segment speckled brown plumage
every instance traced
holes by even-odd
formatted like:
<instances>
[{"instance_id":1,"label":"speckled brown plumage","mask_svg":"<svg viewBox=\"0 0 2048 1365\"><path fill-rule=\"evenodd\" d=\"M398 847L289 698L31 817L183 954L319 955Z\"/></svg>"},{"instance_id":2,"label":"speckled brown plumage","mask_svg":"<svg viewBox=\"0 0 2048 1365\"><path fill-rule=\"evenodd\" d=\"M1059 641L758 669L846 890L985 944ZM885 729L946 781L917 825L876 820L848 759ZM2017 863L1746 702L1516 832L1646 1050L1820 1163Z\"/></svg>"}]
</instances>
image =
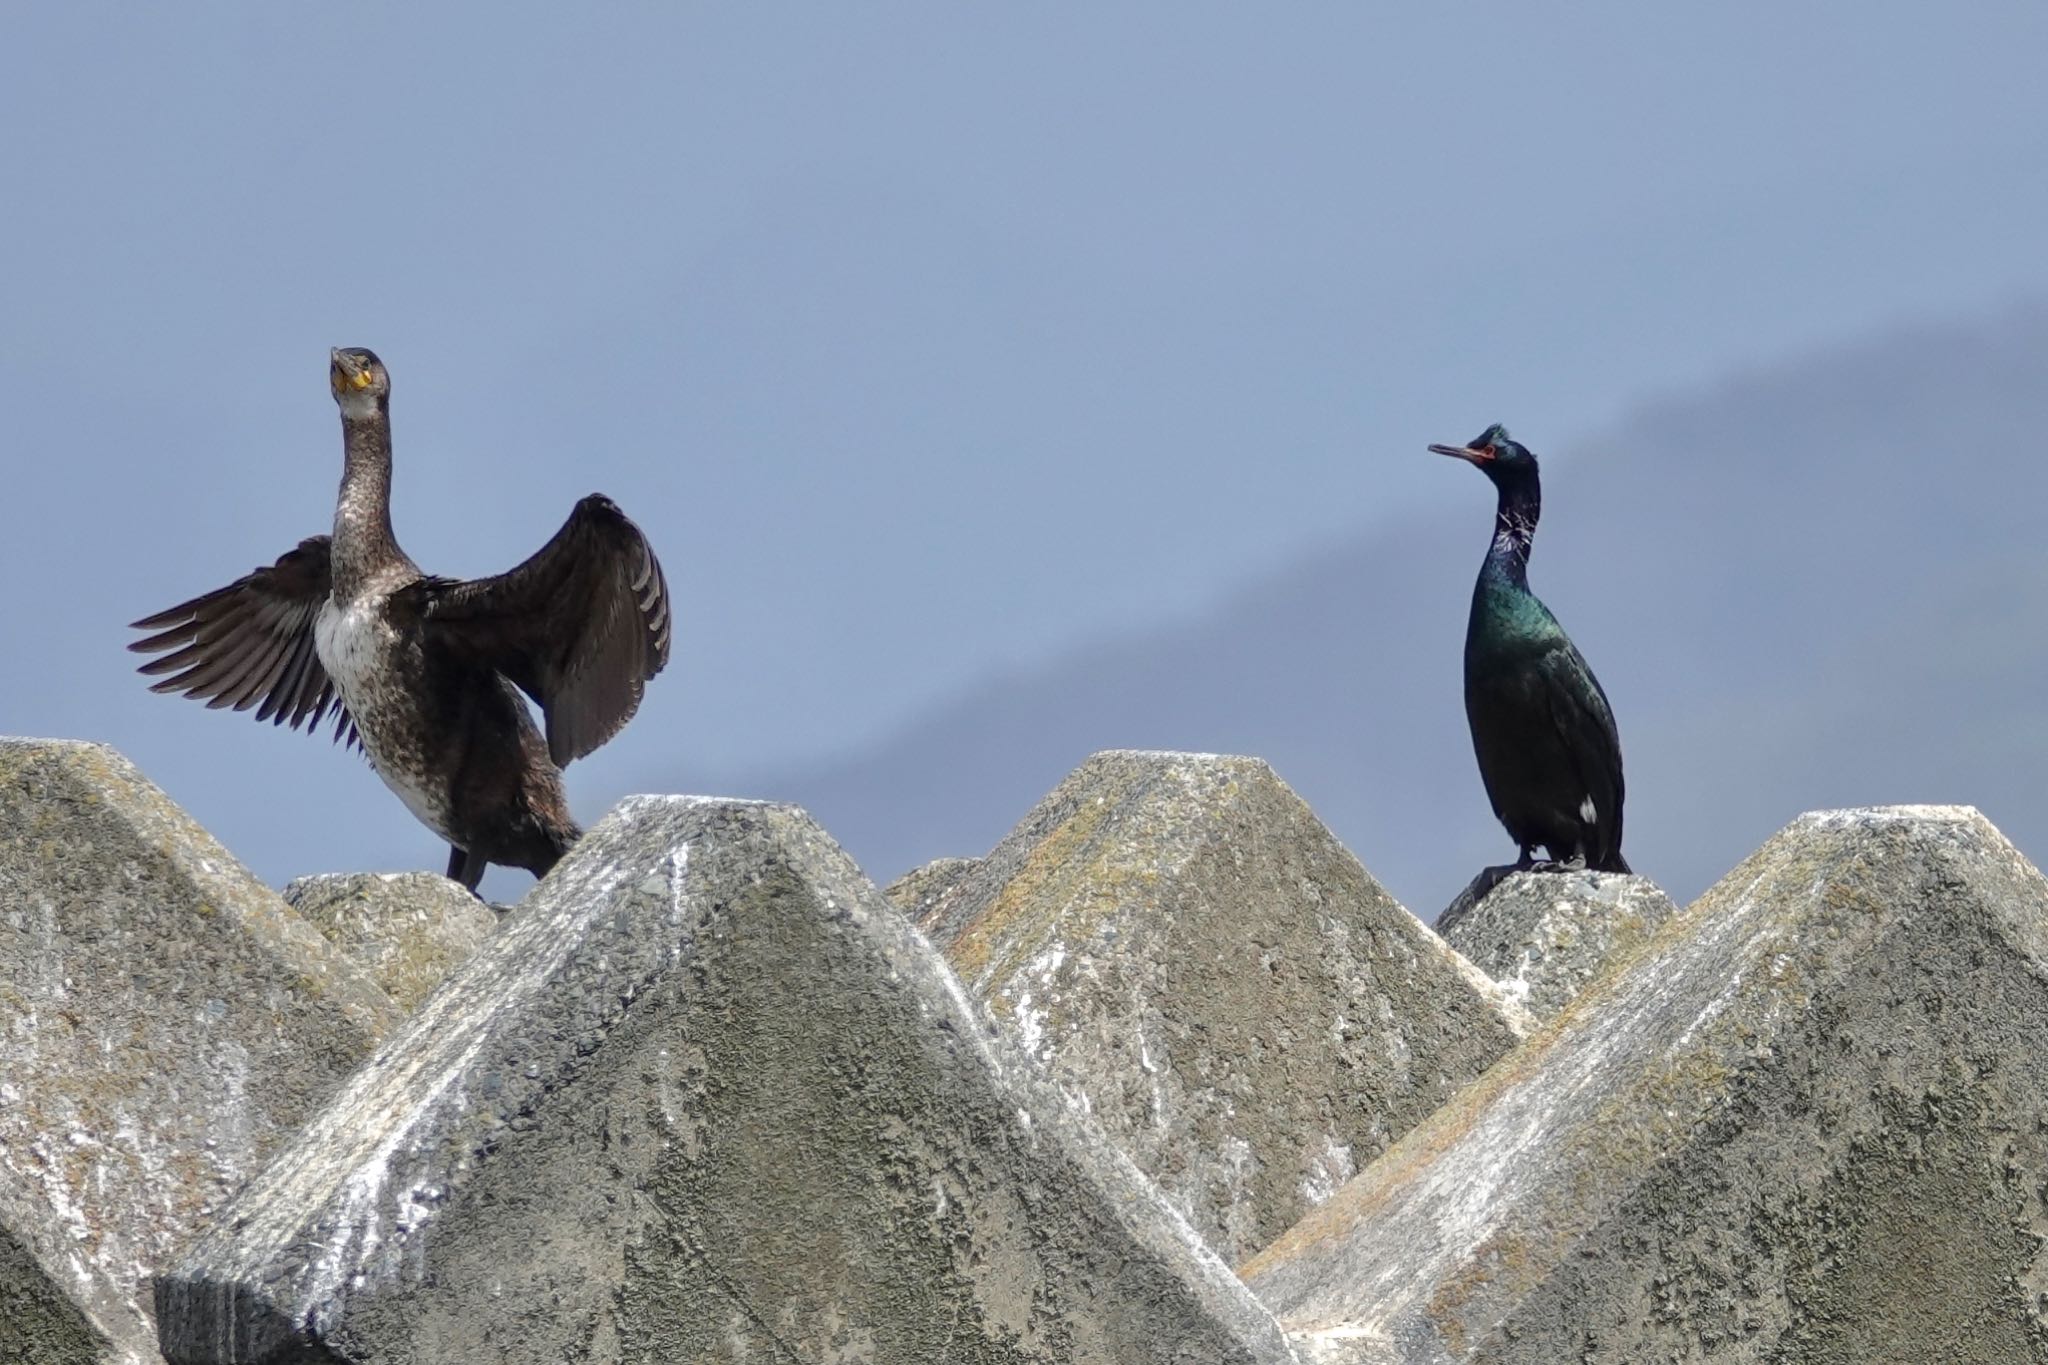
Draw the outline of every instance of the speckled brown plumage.
<instances>
[{"instance_id":1,"label":"speckled brown plumage","mask_svg":"<svg viewBox=\"0 0 2048 1365\"><path fill-rule=\"evenodd\" d=\"M165 655L141 667L144 674L167 674L153 690L180 693L294 727L334 715L337 734L359 742L379 775L418 817L452 846L449 873L474 889L488 863L522 867L542 876L581 833L568 810L559 768L614 736L638 709L645 684L666 665L670 641L668 594L662 568L643 534L608 498L594 494L578 502L564 526L540 551L506 574L466 581L424 575L397 544L390 522L391 451L388 373L369 351L335 351L331 382L343 417L345 462L332 536L311 537L275 562L227 586L134 623L153 633L130 648ZM546 735L535 724L521 692L541 706Z\"/></svg>"}]
</instances>

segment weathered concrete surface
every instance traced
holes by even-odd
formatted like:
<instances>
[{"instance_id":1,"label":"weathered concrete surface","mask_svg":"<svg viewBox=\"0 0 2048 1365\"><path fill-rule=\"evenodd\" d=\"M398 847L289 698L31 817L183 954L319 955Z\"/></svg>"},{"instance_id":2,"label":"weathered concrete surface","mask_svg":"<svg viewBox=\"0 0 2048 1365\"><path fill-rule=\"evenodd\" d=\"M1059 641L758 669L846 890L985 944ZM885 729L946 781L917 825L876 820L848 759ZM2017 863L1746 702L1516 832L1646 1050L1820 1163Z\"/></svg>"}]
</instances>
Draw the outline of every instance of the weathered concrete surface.
<instances>
[{"instance_id":1,"label":"weathered concrete surface","mask_svg":"<svg viewBox=\"0 0 2048 1365\"><path fill-rule=\"evenodd\" d=\"M1513 873L1481 897L1473 895L1487 875L1475 880L1437 923L1437 932L1466 958L1513 993L1540 1020L1555 1014L1618 954L1636 947L1677 910L1662 890L1644 876L1580 871Z\"/></svg>"},{"instance_id":2,"label":"weathered concrete surface","mask_svg":"<svg viewBox=\"0 0 2048 1365\"><path fill-rule=\"evenodd\" d=\"M1390 897L1262 760L1208 755L1111 751L1090 757L946 896L928 928L965 982L1061 1087L1086 1106L1214 1248L1233 1261L1268 1242L1518 1041L1526 1015Z\"/></svg>"},{"instance_id":3,"label":"weathered concrete surface","mask_svg":"<svg viewBox=\"0 0 2048 1365\"><path fill-rule=\"evenodd\" d=\"M2048 1360L2041 1307L2048 1276L2042 1191L2048 1187L2048 883L1973 809L1900 807L1808 814L1781 832L1613 972L1602 976L1540 1032L1244 1269L1315 1361L1528 1363L1799 1362L1803 1365L2005 1364Z\"/></svg>"},{"instance_id":4,"label":"weathered concrete surface","mask_svg":"<svg viewBox=\"0 0 2048 1365\"><path fill-rule=\"evenodd\" d=\"M903 874L884 889L885 897L912 920L921 923L940 903L947 893L981 863L977 858L949 857L934 860Z\"/></svg>"},{"instance_id":5,"label":"weathered concrete surface","mask_svg":"<svg viewBox=\"0 0 2048 1365\"><path fill-rule=\"evenodd\" d=\"M1252 1362L1290 1358L1273 1321L1128 1164L1002 1045L928 944L800 810L741 802L635 796L592 830L468 963L459 968L157 1288L165 1354L176 1363L287 1360L299 1339L317 1339L326 1361L533 1363L571 1361L950 1362Z\"/></svg>"},{"instance_id":6,"label":"weathered concrete surface","mask_svg":"<svg viewBox=\"0 0 2048 1365\"><path fill-rule=\"evenodd\" d=\"M362 973L111 748L94 744L0 738L0 1225L0 1362L157 1361L145 1277L236 1189L365 1056L400 1012Z\"/></svg>"},{"instance_id":7,"label":"weathered concrete surface","mask_svg":"<svg viewBox=\"0 0 2048 1365\"><path fill-rule=\"evenodd\" d=\"M498 926L498 912L449 878L425 872L389 874L330 874L297 878L284 888L283 899L361 966L404 1010L414 1009L451 969L466 960Z\"/></svg>"}]
</instances>

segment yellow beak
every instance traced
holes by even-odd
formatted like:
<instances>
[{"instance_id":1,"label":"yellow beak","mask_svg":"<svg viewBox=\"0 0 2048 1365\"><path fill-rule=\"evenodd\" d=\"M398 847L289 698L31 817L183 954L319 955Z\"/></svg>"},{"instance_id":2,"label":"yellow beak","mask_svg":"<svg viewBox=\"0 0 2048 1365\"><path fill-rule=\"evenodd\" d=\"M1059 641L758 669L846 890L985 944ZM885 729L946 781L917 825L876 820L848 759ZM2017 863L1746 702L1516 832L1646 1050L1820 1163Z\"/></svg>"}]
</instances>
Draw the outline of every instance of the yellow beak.
<instances>
[{"instance_id":1,"label":"yellow beak","mask_svg":"<svg viewBox=\"0 0 2048 1365\"><path fill-rule=\"evenodd\" d=\"M331 386L338 394L346 382L347 386L359 390L369 387L373 379L368 370L358 368L349 362L339 350L330 350Z\"/></svg>"}]
</instances>

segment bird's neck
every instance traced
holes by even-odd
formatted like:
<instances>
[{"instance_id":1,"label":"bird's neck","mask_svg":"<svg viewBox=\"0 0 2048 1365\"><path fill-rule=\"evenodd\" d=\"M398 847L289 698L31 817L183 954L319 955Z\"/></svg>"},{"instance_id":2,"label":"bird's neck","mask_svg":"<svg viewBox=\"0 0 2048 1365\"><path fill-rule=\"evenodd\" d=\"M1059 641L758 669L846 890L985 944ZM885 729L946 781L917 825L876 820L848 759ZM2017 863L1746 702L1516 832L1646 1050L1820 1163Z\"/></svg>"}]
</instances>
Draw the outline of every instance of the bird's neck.
<instances>
[{"instance_id":1,"label":"bird's neck","mask_svg":"<svg viewBox=\"0 0 2048 1365\"><path fill-rule=\"evenodd\" d=\"M405 559L397 544L390 519L391 444L388 412L379 411L367 416L344 416L345 466L335 511L332 550L334 596L344 599L352 597L379 571Z\"/></svg>"},{"instance_id":2,"label":"bird's neck","mask_svg":"<svg viewBox=\"0 0 2048 1365\"><path fill-rule=\"evenodd\" d=\"M1502 488L1499 495L1493 539L1482 570L1482 578L1505 582L1527 589L1527 568L1536 527L1540 517L1540 492L1534 488Z\"/></svg>"}]
</instances>

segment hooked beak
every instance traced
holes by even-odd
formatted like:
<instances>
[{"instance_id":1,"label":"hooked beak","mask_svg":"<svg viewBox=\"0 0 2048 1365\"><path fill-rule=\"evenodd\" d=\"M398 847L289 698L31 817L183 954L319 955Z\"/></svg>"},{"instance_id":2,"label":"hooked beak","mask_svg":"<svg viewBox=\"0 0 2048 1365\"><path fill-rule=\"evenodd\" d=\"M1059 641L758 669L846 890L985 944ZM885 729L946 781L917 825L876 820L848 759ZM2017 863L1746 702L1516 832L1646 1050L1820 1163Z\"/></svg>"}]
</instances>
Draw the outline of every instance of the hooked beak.
<instances>
[{"instance_id":1,"label":"hooked beak","mask_svg":"<svg viewBox=\"0 0 2048 1365\"><path fill-rule=\"evenodd\" d=\"M338 394L344 386L359 390L367 388L373 380L368 368L360 368L339 349L330 349L331 385Z\"/></svg>"},{"instance_id":2,"label":"hooked beak","mask_svg":"<svg viewBox=\"0 0 2048 1365\"><path fill-rule=\"evenodd\" d=\"M1440 444L1432 444L1427 447L1432 453L1459 458L1480 466L1491 462L1496 458L1492 449Z\"/></svg>"}]
</instances>

